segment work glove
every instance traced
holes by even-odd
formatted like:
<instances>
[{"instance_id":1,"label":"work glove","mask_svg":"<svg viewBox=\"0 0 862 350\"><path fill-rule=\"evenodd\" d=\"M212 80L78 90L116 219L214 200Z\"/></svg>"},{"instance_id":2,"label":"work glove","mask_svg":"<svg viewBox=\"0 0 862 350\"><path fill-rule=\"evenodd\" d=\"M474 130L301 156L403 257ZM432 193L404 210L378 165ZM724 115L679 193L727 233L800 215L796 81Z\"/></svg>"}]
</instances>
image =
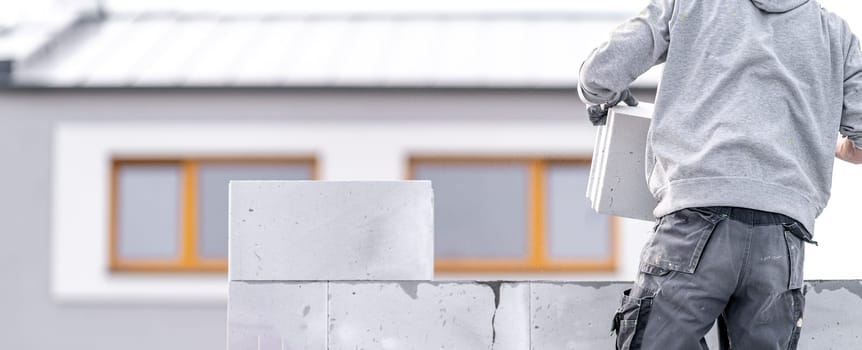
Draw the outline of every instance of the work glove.
<instances>
[{"instance_id":1,"label":"work glove","mask_svg":"<svg viewBox=\"0 0 862 350\"><path fill-rule=\"evenodd\" d=\"M587 113L591 123L595 126L605 125L609 108L610 109L622 102L629 106L638 106L638 101L631 93L629 89L627 89L622 92L613 100L603 104L595 105L587 105Z\"/></svg>"}]
</instances>

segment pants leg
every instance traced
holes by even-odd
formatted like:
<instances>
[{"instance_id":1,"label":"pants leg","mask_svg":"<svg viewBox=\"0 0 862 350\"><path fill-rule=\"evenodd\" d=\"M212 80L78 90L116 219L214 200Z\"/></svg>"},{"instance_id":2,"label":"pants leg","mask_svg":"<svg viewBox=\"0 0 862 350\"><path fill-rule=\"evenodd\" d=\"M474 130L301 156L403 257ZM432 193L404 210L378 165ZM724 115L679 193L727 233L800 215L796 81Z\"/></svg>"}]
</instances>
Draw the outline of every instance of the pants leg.
<instances>
[{"instance_id":1,"label":"pants leg","mask_svg":"<svg viewBox=\"0 0 862 350\"><path fill-rule=\"evenodd\" d=\"M748 258L749 264L743 275L739 286L729 302L726 312L729 333L733 347L737 349L751 349L776 350L795 349L801 328L804 305L802 270L802 262L804 258L804 242L791 231L800 228L791 222L780 223L763 216L777 214L760 213L762 225L752 227L752 248Z\"/></svg>"},{"instance_id":2,"label":"pants leg","mask_svg":"<svg viewBox=\"0 0 862 350\"><path fill-rule=\"evenodd\" d=\"M739 248L738 228L735 223L726 219L726 214L698 209L686 209L668 215L662 218L642 253L640 271L636 282L618 311L619 324L630 327L620 327L617 340L617 349L690 350L707 348L704 337L724 309L734 290L738 271L741 267L743 250Z\"/></svg>"},{"instance_id":3,"label":"pants leg","mask_svg":"<svg viewBox=\"0 0 862 350\"><path fill-rule=\"evenodd\" d=\"M617 349L693 350L707 348L704 337L719 316L724 314L728 322L728 328L732 349L794 349L798 338L804 301L801 289L802 241L789 232L800 227L787 223L786 217L775 214L735 208L690 208L664 216L643 251L638 279L624 297L615 317L614 325L617 332Z\"/></svg>"}]
</instances>

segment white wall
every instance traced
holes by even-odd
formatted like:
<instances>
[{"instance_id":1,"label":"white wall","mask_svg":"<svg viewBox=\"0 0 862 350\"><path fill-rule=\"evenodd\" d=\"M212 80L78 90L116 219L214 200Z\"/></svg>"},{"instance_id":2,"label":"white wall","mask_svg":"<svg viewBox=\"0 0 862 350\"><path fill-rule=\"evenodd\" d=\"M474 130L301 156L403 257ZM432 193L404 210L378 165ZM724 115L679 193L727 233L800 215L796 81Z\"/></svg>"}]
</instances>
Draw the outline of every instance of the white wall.
<instances>
[{"instance_id":1,"label":"white wall","mask_svg":"<svg viewBox=\"0 0 862 350\"><path fill-rule=\"evenodd\" d=\"M327 180L381 180L404 179L410 155L473 155L490 156L539 155L585 156L591 152L593 129L573 121L535 124L531 122L478 123L446 121L442 122L358 123L278 123L262 125L253 123L195 125L171 123L69 123L58 126L55 143L55 162L54 293L62 300L191 300L222 299L225 293L222 279L177 280L170 278L117 276L106 270L108 175L111 155L146 157L277 153L318 156L321 178ZM849 259L861 259L854 251L862 241L854 216L856 200L862 193L862 187L852 181L862 175L862 169L842 162L836 165L835 195L828 211L818 223L816 234L822 244L819 248L810 247L806 275L810 279L846 279L862 277L857 264L847 263ZM623 219L620 232L620 258L618 271L607 273L536 274L438 274L436 279L629 280L634 278L640 250L652 227L651 223Z\"/></svg>"},{"instance_id":2,"label":"white wall","mask_svg":"<svg viewBox=\"0 0 862 350\"><path fill-rule=\"evenodd\" d=\"M55 131L54 164L53 291L58 300L70 302L87 301L139 302L143 301L196 302L224 299L226 286L221 278L178 279L164 276L116 275L107 270L109 186L110 160L112 156L135 157L265 154L314 155L319 160L321 180L389 180L406 178L408 157L420 155L539 156L587 157L592 153L593 129L584 126L582 121L533 122L515 121L488 123L461 121L377 123L356 122L250 123L213 123L202 125L166 122L156 123L136 123L84 122L59 124ZM609 273L526 275L438 275L437 279L482 278L521 279L566 279L615 280L632 278L638 249L651 223L626 222L620 231L621 262L618 271ZM571 196L585 196L581 191Z\"/></svg>"},{"instance_id":3,"label":"white wall","mask_svg":"<svg viewBox=\"0 0 862 350\"><path fill-rule=\"evenodd\" d=\"M466 116L458 108L468 107L469 113L483 114L482 104L422 100L382 94L382 100L400 101L387 104L368 101L366 110L360 111L354 107L317 101L328 106L316 112L342 115L341 119L312 121L305 119L281 122L242 122L194 124L168 121L139 123L123 122L74 122L57 125L55 137L53 276L55 296L63 300L133 300L214 301L223 300L225 293L221 279L203 277L191 282L162 277L131 278L113 276L106 271L107 176L110 155L188 155L274 152L318 156L322 180L380 180L404 178L410 155L538 155L589 156L592 151L594 130L580 118L539 117L544 113L559 114L554 109L569 108L582 113L576 102L570 107L548 104L550 111L538 106L523 108L528 113L533 108L537 117L482 121ZM841 279L862 278L862 272L853 267L862 263L862 257L852 251L861 243L854 223L855 197L862 194L862 187L853 184L862 168L839 162L836 166L834 198L815 231L821 247L810 247L805 276L810 279ZM621 220L618 269L613 273L531 274L468 274L452 273L438 274L437 279L631 280L635 277L639 254L652 226L651 222ZM375 114L374 108L398 109L405 119L387 120L363 117ZM486 101L488 111L502 111L500 99L464 95L469 102ZM269 113L270 109L280 107L261 104L256 113ZM514 106L530 106L526 99L507 101ZM423 113L433 116L414 118L409 115ZM209 105L188 99L188 105ZM238 105L221 111L241 110ZM169 102L160 108L172 108Z\"/></svg>"}]
</instances>

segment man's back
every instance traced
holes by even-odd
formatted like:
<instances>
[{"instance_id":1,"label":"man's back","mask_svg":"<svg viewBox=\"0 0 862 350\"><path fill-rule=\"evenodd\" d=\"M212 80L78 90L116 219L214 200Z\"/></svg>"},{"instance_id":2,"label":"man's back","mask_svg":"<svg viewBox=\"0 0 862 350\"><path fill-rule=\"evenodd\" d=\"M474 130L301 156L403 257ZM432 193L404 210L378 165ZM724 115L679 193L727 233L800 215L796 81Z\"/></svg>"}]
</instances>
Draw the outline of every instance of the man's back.
<instances>
[{"instance_id":1,"label":"man's back","mask_svg":"<svg viewBox=\"0 0 862 350\"><path fill-rule=\"evenodd\" d=\"M582 89L593 92L620 91L620 86L654 64L667 61L657 98L655 115L648 141L646 177L659 203L654 214L659 217L683 208L705 206L736 206L785 214L798 220L813 232L814 219L824 208L829 198L835 142L840 124L854 140L862 137L862 94L849 101L845 110L845 94L859 94L846 86L845 81L862 71L858 41L839 17L822 9L815 0L668 0L653 2L644 13L614 34L618 38L598 49L584 65L582 72ZM626 58L626 63L617 61L626 54L644 56L640 59Z\"/></svg>"}]
</instances>

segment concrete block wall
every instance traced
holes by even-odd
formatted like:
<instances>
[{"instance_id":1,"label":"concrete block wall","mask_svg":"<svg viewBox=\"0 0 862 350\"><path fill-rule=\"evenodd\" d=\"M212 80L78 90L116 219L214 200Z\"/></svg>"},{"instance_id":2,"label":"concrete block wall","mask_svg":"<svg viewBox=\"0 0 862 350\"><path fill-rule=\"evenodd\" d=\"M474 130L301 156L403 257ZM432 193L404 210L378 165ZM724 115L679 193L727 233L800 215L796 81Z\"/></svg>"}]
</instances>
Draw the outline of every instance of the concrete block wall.
<instances>
[{"instance_id":1,"label":"concrete block wall","mask_svg":"<svg viewBox=\"0 0 862 350\"><path fill-rule=\"evenodd\" d=\"M304 349L314 350L397 349L515 350L614 349L614 338L609 335L611 319L621 294L631 283L511 281L432 281L433 256L427 247L415 244L414 239L433 247L433 196L428 182L354 183L294 182L252 182L231 184L231 274L228 325L228 350L271 350ZM862 322L857 315L862 312L862 281L811 281L805 284L808 292L805 323L799 349L856 349L862 344ZM387 248L408 250L411 254L393 253ZM401 200L399 209L390 205L389 200ZM382 250L368 244L381 244ZM318 251L301 248L315 246ZM265 213L257 218L250 213ZM713 349L716 342L708 337Z\"/></svg>"},{"instance_id":2,"label":"concrete block wall","mask_svg":"<svg viewBox=\"0 0 862 350\"><path fill-rule=\"evenodd\" d=\"M230 350L274 350L297 349L319 350L366 349L486 349L497 350L614 349L614 339L609 333L612 314L618 305L620 292L630 286L628 282L601 283L579 282L379 282L367 281L297 282L271 281L267 282L231 282L228 343ZM810 281L805 285L808 291L804 327L799 349L858 349L862 344L862 285L861 281ZM714 335L708 338L712 349L717 349Z\"/></svg>"}]
</instances>

